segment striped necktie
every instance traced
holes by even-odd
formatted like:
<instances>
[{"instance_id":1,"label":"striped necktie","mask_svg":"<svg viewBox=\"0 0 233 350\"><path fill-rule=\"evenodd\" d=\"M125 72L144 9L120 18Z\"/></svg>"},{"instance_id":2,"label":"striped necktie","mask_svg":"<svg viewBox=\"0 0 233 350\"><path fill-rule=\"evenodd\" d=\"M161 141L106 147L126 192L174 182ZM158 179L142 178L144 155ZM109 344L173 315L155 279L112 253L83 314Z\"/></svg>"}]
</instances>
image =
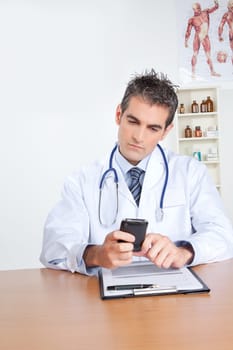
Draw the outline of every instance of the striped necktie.
<instances>
[{"instance_id":1,"label":"striped necktie","mask_svg":"<svg viewBox=\"0 0 233 350\"><path fill-rule=\"evenodd\" d=\"M134 167L130 169L129 172L131 179L131 183L129 184L129 188L134 198L137 205L139 205L141 190L140 178L144 171L141 169L137 167Z\"/></svg>"}]
</instances>

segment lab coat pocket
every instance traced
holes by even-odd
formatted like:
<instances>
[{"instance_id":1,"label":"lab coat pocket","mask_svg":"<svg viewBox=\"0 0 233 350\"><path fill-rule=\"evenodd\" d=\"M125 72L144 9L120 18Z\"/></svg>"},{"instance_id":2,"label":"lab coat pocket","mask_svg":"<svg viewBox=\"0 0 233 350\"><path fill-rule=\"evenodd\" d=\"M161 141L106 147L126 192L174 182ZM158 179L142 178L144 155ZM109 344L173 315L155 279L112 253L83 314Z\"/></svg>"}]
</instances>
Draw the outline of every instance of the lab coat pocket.
<instances>
[{"instance_id":1,"label":"lab coat pocket","mask_svg":"<svg viewBox=\"0 0 233 350\"><path fill-rule=\"evenodd\" d=\"M183 188L168 188L166 191L164 199L164 208L176 207L180 206L184 206L186 201L185 198L185 193Z\"/></svg>"},{"instance_id":2,"label":"lab coat pocket","mask_svg":"<svg viewBox=\"0 0 233 350\"><path fill-rule=\"evenodd\" d=\"M161 232L163 234L167 236L173 241L179 240L180 239L184 239L190 231L190 216L187 202L184 189L180 188L169 188L166 192L164 199L163 210L163 220L157 223L157 232Z\"/></svg>"}]
</instances>

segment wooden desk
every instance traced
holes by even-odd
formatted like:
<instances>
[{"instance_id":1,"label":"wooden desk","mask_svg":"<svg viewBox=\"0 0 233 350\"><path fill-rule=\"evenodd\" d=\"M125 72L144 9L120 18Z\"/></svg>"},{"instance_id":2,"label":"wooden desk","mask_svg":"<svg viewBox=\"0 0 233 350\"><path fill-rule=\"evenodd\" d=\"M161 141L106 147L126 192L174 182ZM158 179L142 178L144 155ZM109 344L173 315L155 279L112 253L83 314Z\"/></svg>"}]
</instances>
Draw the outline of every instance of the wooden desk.
<instances>
[{"instance_id":1,"label":"wooden desk","mask_svg":"<svg viewBox=\"0 0 233 350\"><path fill-rule=\"evenodd\" d=\"M233 350L233 259L223 262L200 266L195 269L212 290L210 294L177 295L141 297L130 299L108 300L102 301L99 296L98 279L68 272L45 269L6 271L0 271L0 350L54 350L82 350L89 349L124 350L158 350L194 349Z\"/></svg>"}]
</instances>

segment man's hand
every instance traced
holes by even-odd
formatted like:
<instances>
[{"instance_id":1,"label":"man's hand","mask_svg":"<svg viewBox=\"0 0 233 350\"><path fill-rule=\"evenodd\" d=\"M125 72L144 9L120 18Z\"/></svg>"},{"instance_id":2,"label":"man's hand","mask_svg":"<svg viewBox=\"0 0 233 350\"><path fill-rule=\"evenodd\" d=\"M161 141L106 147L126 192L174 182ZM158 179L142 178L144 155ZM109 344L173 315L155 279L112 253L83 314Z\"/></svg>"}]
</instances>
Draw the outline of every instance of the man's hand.
<instances>
[{"instance_id":1,"label":"man's hand","mask_svg":"<svg viewBox=\"0 0 233 350\"><path fill-rule=\"evenodd\" d=\"M159 267L164 268L181 268L190 261L193 257L193 252L183 247L178 247L167 237L160 234L147 234L142 246L142 250L138 253L134 253L134 255L147 257L149 260Z\"/></svg>"},{"instance_id":2,"label":"man's hand","mask_svg":"<svg viewBox=\"0 0 233 350\"><path fill-rule=\"evenodd\" d=\"M133 244L135 237L128 233L120 231L114 231L108 234L105 238L103 245L91 245L87 247L84 253L83 257L87 267L101 266L107 268L115 268L129 264L132 262L133 252Z\"/></svg>"}]
</instances>

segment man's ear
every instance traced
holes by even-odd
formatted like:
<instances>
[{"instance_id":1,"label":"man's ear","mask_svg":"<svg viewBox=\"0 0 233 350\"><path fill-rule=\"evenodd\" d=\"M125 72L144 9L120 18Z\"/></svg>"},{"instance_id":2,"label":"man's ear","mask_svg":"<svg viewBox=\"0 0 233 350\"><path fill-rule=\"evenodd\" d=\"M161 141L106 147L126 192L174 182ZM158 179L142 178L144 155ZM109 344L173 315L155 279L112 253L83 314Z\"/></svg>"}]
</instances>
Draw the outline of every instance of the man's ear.
<instances>
[{"instance_id":1,"label":"man's ear","mask_svg":"<svg viewBox=\"0 0 233 350\"><path fill-rule=\"evenodd\" d=\"M165 130L163 135L162 136L161 140L163 140L174 126L174 124L172 123L168 125Z\"/></svg>"},{"instance_id":2,"label":"man's ear","mask_svg":"<svg viewBox=\"0 0 233 350\"><path fill-rule=\"evenodd\" d=\"M116 120L116 124L119 125L120 123L122 113L121 109L121 105L119 104L116 109L115 120Z\"/></svg>"}]
</instances>

